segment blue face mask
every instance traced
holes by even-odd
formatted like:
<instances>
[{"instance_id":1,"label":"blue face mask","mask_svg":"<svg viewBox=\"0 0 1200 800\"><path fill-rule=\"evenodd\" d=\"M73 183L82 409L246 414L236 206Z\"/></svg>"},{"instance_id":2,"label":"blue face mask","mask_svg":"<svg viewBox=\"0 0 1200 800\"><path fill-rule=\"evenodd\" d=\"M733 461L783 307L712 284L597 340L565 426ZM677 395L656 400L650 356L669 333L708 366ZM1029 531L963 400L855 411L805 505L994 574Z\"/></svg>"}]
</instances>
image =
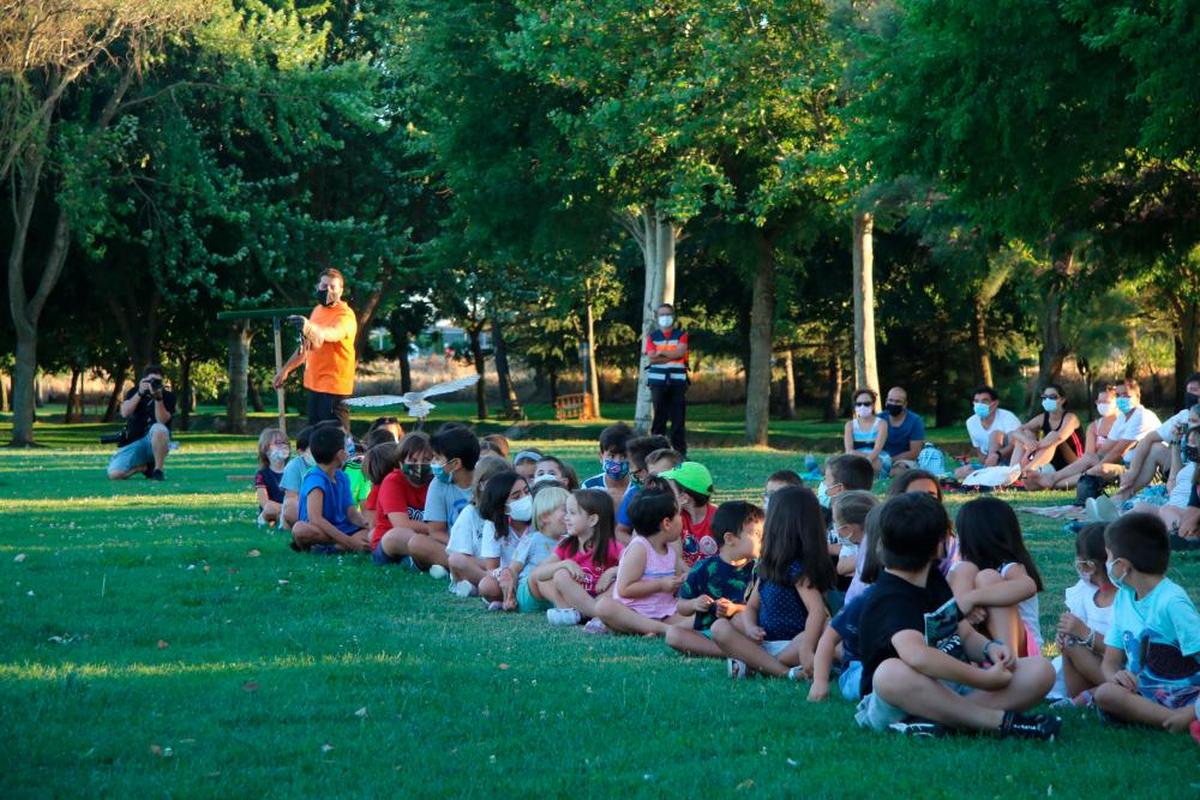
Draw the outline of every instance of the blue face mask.
<instances>
[{"instance_id":1,"label":"blue face mask","mask_svg":"<svg viewBox=\"0 0 1200 800\"><path fill-rule=\"evenodd\" d=\"M616 481L624 480L629 474L629 465L627 461L607 458L603 460L603 467L606 477Z\"/></svg>"},{"instance_id":2,"label":"blue face mask","mask_svg":"<svg viewBox=\"0 0 1200 800\"><path fill-rule=\"evenodd\" d=\"M818 486L816 494L820 505L826 509L830 508L831 503L831 499L825 484L823 480Z\"/></svg>"},{"instance_id":3,"label":"blue face mask","mask_svg":"<svg viewBox=\"0 0 1200 800\"><path fill-rule=\"evenodd\" d=\"M1056 412L1058 408L1058 399L1043 398L1041 402L1042 407L1046 412L1051 413Z\"/></svg>"},{"instance_id":4,"label":"blue face mask","mask_svg":"<svg viewBox=\"0 0 1200 800\"><path fill-rule=\"evenodd\" d=\"M453 477L453 471L447 471L444 464L432 463L429 466L434 479L444 484L448 484L452 483Z\"/></svg>"},{"instance_id":5,"label":"blue face mask","mask_svg":"<svg viewBox=\"0 0 1200 800\"><path fill-rule=\"evenodd\" d=\"M977 402L973 404L973 410L976 416L983 418L987 417L990 412L990 404Z\"/></svg>"},{"instance_id":6,"label":"blue face mask","mask_svg":"<svg viewBox=\"0 0 1200 800\"><path fill-rule=\"evenodd\" d=\"M1114 568L1115 560L1111 561L1106 561L1106 571L1110 581L1116 587L1121 588L1125 586L1124 580L1128 573L1128 571L1119 578L1114 574Z\"/></svg>"},{"instance_id":7,"label":"blue face mask","mask_svg":"<svg viewBox=\"0 0 1200 800\"><path fill-rule=\"evenodd\" d=\"M1122 413L1129 413L1134 407L1133 400L1127 396L1123 396L1116 399L1116 403L1118 410Z\"/></svg>"}]
</instances>

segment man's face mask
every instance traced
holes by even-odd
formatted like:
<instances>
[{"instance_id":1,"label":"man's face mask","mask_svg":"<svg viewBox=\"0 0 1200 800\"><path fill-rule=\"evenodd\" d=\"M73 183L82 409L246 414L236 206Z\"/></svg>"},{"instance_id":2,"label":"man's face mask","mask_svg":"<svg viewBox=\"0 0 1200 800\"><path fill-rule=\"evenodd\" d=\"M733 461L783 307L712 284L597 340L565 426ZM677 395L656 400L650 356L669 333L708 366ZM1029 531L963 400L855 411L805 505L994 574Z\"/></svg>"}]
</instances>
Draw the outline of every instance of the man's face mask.
<instances>
[{"instance_id":1,"label":"man's face mask","mask_svg":"<svg viewBox=\"0 0 1200 800\"><path fill-rule=\"evenodd\" d=\"M330 307L334 305L340 300L342 289L335 283L323 283L318 286L317 293L318 303L323 306Z\"/></svg>"}]
</instances>

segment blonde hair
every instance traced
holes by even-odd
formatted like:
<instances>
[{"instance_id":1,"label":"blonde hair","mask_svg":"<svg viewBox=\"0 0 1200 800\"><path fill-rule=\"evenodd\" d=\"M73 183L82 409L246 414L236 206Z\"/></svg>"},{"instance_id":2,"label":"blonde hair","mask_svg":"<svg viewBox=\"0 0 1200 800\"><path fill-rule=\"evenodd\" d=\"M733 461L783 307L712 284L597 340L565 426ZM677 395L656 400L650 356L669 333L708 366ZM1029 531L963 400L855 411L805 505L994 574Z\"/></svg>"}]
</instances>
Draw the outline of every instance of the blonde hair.
<instances>
[{"instance_id":1,"label":"blonde hair","mask_svg":"<svg viewBox=\"0 0 1200 800\"><path fill-rule=\"evenodd\" d=\"M494 476L500 473L511 469L511 465L499 455L490 454L480 458L476 465L473 475L473 482L471 502L478 509L480 504L481 494L487 481Z\"/></svg>"},{"instance_id":2,"label":"blonde hair","mask_svg":"<svg viewBox=\"0 0 1200 800\"><path fill-rule=\"evenodd\" d=\"M565 506L570 496L569 492L564 488L552 485L543 487L535 493L533 501L533 522L534 528L540 530L540 521L542 516L553 512L559 508Z\"/></svg>"},{"instance_id":3,"label":"blonde hair","mask_svg":"<svg viewBox=\"0 0 1200 800\"><path fill-rule=\"evenodd\" d=\"M262 430L259 437L257 446L258 458L260 467L269 468L270 462L268 451L272 442L278 437L286 443L288 442L287 438L279 428L273 427L267 427Z\"/></svg>"}]
</instances>

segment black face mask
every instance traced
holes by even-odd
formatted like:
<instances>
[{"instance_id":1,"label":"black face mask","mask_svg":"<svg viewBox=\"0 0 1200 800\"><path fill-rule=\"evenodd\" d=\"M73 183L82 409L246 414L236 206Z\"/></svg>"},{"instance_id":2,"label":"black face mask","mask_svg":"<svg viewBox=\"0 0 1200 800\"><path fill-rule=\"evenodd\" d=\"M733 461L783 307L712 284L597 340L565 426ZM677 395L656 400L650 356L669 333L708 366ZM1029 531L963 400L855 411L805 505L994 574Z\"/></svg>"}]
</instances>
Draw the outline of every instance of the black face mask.
<instances>
[{"instance_id":1,"label":"black face mask","mask_svg":"<svg viewBox=\"0 0 1200 800\"><path fill-rule=\"evenodd\" d=\"M335 301L331 300L328 289L318 289L317 292L318 303L323 306L332 306Z\"/></svg>"},{"instance_id":2,"label":"black face mask","mask_svg":"<svg viewBox=\"0 0 1200 800\"><path fill-rule=\"evenodd\" d=\"M887 403L884 407L887 412L893 417L897 417L903 414L905 409L904 405L893 403Z\"/></svg>"},{"instance_id":3,"label":"black face mask","mask_svg":"<svg viewBox=\"0 0 1200 800\"><path fill-rule=\"evenodd\" d=\"M404 474L415 483L423 485L430 482L432 478L432 472L428 464L403 464L402 469Z\"/></svg>"}]
</instances>

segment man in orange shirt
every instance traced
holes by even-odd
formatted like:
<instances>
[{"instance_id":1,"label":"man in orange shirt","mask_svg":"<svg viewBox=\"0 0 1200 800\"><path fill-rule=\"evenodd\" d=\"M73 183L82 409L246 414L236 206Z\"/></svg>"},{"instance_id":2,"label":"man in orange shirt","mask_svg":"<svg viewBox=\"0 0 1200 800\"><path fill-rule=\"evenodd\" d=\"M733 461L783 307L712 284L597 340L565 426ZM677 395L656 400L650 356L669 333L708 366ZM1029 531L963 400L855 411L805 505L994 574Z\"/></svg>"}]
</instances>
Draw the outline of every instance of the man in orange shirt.
<instances>
[{"instance_id":1,"label":"man in orange shirt","mask_svg":"<svg viewBox=\"0 0 1200 800\"><path fill-rule=\"evenodd\" d=\"M355 343L357 324L355 313L341 298L344 290L344 276L337 269L326 269L321 273L317 287L318 303L308 318L300 317L291 318L302 327L302 342L300 347L275 375L273 383L276 388L281 387L291 372L301 365L305 365L304 386L309 391L308 404L309 425L313 425L326 420L337 419L349 433L349 410L343 401L352 395L356 368Z\"/></svg>"}]
</instances>

